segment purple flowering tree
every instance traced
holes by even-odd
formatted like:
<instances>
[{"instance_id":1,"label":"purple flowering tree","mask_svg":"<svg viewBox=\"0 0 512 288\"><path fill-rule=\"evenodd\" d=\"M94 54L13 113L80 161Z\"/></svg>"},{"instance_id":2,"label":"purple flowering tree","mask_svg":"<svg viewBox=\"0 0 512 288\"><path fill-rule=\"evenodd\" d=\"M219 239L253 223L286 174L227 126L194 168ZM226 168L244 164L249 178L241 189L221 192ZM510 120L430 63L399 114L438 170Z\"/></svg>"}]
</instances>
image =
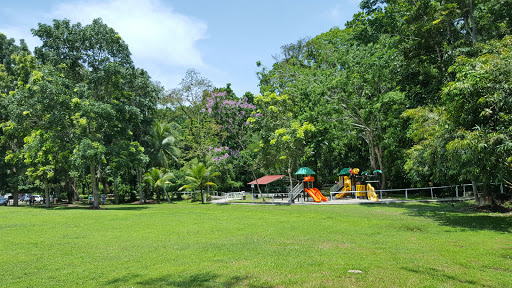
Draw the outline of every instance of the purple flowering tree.
<instances>
[{"instance_id":1,"label":"purple flowering tree","mask_svg":"<svg viewBox=\"0 0 512 288\"><path fill-rule=\"evenodd\" d=\"M226 164L229 160L238 165L248 166L253 174L253 178L256 179L255 168L251 161L250 152L248 148L251 142L253 124L255 118L261 117L261 114L256 112L256 106L249 102L247 97L242 98L238 98L225 91L221 92L215 92L211 93L206 102L206 107L203 112L207 113L221 128L221 132L220 147L210 147L210 152L212 159L218 165ZM261 191L258 184L258 191L261 196Z\"/></svg>"},{"instance_id":2,"label":"purple flowering tree","mask_svg":"<svg viewBox=\"0 0 512 288\"><path fill-rule=\"evenodd\" d=\"M249 103L247 97L241 98L234 97L226 92L213 92L207 99L205 112L219 124L224 134L222 135L221 142L232 149L240 152L245 146L243 142L247 139L247 133L249 132L251 126L249 120L250 117L258 117L261 115L255 112L256 108L252 103Z\"/></svg>"}]
</instances>

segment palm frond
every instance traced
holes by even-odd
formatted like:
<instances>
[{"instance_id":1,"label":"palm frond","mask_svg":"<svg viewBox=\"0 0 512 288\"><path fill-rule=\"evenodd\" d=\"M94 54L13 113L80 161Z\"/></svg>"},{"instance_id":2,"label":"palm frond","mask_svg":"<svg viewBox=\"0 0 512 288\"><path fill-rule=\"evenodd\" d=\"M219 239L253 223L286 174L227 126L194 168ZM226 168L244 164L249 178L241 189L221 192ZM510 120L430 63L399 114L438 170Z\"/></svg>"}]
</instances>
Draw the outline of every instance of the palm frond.
<instances>
[{"instance_id":1,"label":"palm frond","mask_svg":"<svg viewBox=\"0 0 512 288\"><path fill-rule=\"evenodd\" d=\"M194 186L190 185L184 185L177 190L179 191L183 191L181 190L192 188L196 188Z\"/></svg>"}]
</instances>

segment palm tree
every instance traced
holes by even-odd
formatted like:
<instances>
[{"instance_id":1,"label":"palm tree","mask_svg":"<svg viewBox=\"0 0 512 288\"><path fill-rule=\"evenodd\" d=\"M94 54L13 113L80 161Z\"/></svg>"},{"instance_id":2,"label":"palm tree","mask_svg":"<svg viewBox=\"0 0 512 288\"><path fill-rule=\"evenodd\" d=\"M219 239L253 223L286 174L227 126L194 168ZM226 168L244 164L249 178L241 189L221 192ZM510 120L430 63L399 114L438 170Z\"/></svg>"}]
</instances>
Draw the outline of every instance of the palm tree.
<instances>
[{"instance_id":1,"label":"palm tree","mask_svg":"<svg viewBox=\"0 0 512 288\"><path fill-rule=\"evenodd\" d=\"M196 159L186 171L187 175L186 180L190 183L181 187L180 187L178 191L183 191L181 190L191 188L195 189L199 189L201 193L202 204L206 203L205 202L205 198L204 191L205 187L210 186L218 186L214 183L210 181L215 177L221 174L213 171L213 166L208 167L203 163L199 162L198 164Z\"/></svg>"},{"instance_id":2,"label":"palm tree","mask_svg":"<svg viewBox=\"0 0 512 288\"><path fill-rule=\"evenodd\" d=\"M151 154L152 162L155 166L160 167L168 168L170 159L177 161L180 155L180 151L175 144L176 140L175 131L170 124L164 122L160 122L156 121L153 125L151 129L151 146L150 150Z\"/></svg>"},{"instance_id":3,"label":"palm tree","mask_svg":"<svg viewBox=\"0 0 512 288\"><path fill-rule=\"evenodd\" d=\"M164 169L161 170L157 168L153 168L150 172L147 172L144 176L144 181L150 184L155 190L157 198L157 203L160 203L160 188L163 188L163 190L166 196L169 203L172 203L168 193L164 187L168 184L173 184L169 181L173 176L172 172L168 172Z\"/></svg>"}]
</instances>

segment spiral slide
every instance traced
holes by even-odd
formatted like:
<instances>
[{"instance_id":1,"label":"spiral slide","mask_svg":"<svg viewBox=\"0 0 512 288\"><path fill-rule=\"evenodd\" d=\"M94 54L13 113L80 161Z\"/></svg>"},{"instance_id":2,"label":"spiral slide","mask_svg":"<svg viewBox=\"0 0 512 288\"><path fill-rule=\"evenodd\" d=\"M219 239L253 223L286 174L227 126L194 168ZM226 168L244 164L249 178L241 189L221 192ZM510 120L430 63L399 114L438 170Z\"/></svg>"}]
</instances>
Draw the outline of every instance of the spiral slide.
<instances>
[{"instance_id":1,"label":"spiral slide","mask_svg":"<svg viewBox=\"0 0 512 288\"><path fill-rule=\"evenodd\" d=\"M305 188L305 191L312 197L315 202L327 201L328 199L327 197L323 196L321 192L316 188L310 188L312 189Z\"/></svg>"},{"instance_id":2,"label":"spiral slide","mask_svg":"<svg viewBox=\"0 0 512 288\"><path fill-rule=\"evenodd\" d=\"M368 200L378 202L379 200L377 195L375 191L375 189L371 184L367 184L367 194Z\"/></svg>"}]
</instances>

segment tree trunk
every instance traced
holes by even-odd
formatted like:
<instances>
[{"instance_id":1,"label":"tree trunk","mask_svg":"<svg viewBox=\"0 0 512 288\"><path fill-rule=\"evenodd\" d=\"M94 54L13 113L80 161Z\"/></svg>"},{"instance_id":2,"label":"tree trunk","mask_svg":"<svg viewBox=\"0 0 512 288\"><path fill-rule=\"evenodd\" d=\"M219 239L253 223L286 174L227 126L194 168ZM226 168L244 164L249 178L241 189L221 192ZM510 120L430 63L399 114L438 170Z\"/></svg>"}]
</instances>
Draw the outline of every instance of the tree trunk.
<instances>
[{"instance_id":1,"label":"tree trunk","mask_svg":"<svg viewBox=\"0 0 512 288\"><path fill-rule=\"evenodd\" d=\"M82 180L81 178L82 182L81 180L82 191L82 195L85 195L89 193L86 193L87 189L86 173L85 175L84 173L83 178Z\"/></svg>"},{"instance_id":2,"label":"tree trunk","mask_svg":"<svg viewBox=\"0 0 512 288\"><path fill-rule=\"evenodd\" d=\"M49 187L48 189L49 183L48 185L48 180L47 176L45 176L44 181L45 198L45 204L46 208L50 208L50 204L49 191Z\"/></svg>"},{"instance_id":3,"label":"tree trunk","mask_svg":"<svg viewBox=\"0 0 512 288\"><path fill-rule=\"evenodd\" d=\"M60 187L58 185L55 189L55 198L60 199L61 191Z\"/></svg>"},{"instance_id":4,"label":"tree trunk","mask_svg":"<svg viewBox=\"0 0 512 288\"><path fill-rule=\"evenodd\" d=\"M117 206L119 204L119 200L118 187L117 182L118 178L116 175L114 178L114 202Z\"/></svg>"},{"instance_id":5,"label":"tree trunk","mask_svg":"<svg viewBox=\"0 0 512 288\"><path fill-rule=\"evenodd\" d=\"M478 192L477 185L475 184L477 184L475 180L471 180L472 186L473 194L475 198L475 203L477 206L481 206L480 203L480 198Z\"/></svg>"},{"instance_id":6,"label":"tree trunk","mask_svg":"<svg viewBox=\"0 0 512 288\"><path fill-rule=\"evenodd\" d=\"M94 209L99 208L99 196L97 183L96 174L95 164L91 162L90 166L91 184L93 192L93 207L96 208Z\"/></svg>"},{"instance_id":7,"label":"tree trunk","mask_svg":"<svg viewBox=\"0 0 512 288\"><path fill-rule=\"evenodd\" d=\"M258 181L256 177L254 169L251 166L251 171L254 179L255 179L257 187L258 192L261 198L263 203L265 202L265 201L262 194Z\"/></svg>"},{"instance_id":8,"label":"tree trunk","mask_svg":"<svg viewBox=\"0 0 512 288\"><path fill-rule=\"evenodd\" d=\"M472 44L475 45L478 39L477 38L477 33L478 33L477 29L476 20L474 14L473 0L469 0L469 4L468 19L471 26L470 28L469 26L470 37L471 35Z\"/></svg>"},{"instance_id":9,"label":"tree trunk","mask_svg":"<svg viewBox=\"0 0 512 288\"><path fill-rule=\"evenodd\" d=\"M109 194L110 192L110 187L108 183L108 179L102 175L101 177L101 181L103 186L103 193L105 194Z\"/></svg>"},{"instance_id":10,"label":"tree trunk","mask_svg":"<svg viewBox=\"0 0 512 288\"><path fill-rule=\"evenodd\" d=\"M166 196L169 204L171 204L172 203L171 198L170 198L168 193L165 188L165 184L164 183L163 189Z\"/></svg>"},{"instance_id":11,"label":"tree trunk","mask_svg":"<svg viewBox=\"0 0 512 288\"><path fill-rule=\"evenodd\" d=\"M386 189L386 183L385 172L383 164L382 155L382 148L380 142L377 142L377 146L375 148L376 151L375 151L381 172L381 187L378 189Z\"/></svg>"},{"instance_id":12,"label":"tree trunk","mask_svg":"<svg viewBox=\"0 0 512 288\"><path fill-rule=\"evenodd\" d=\"M478 206L490 206L490 205L494 206L498 205L497 201L496 201L494 193L490 190L490 184L485 181L484 181L482 189L481 194L475 193L475 204Z\"/></svg>"},{"instance_id":13,"label":"tree trunk","mask_svg":"<svg viewBox=\"0 0 512 288\"><path fill-rule=\"evenodd\" d=\"M201 198L202 204L205 204L205 197L203 189L201 187Z\"/></svg>"},{"instance_id":14,"label":"tree trunk","mask_svg":"<svg viewBox=\"0 0 512 288\"><path fill-rule=\"evenodd\" d=\"M73 199L71 200L75 201L78 201L80 197L79 194L77 184L77 179L75 178L74 177L71 183L71 186L74 192L73 195ZM56 201L56 197L54 200Z\"/></svg>"},{"instance_id":15,"label":"tree trunk","mask_svg":"<svg viewBox=\"0 0 512 288\"><path fill-rule=\"evenodd\" d=\"M292 170L292 164L291 159L289 159L288 172L288 174L290 182L290 190L289 194L293 196L291 193L292 193L293 189L293 184L291 172ZM299 196L299 201L300 199L300 194Z\"/></svg>"},{"instance_id":16,"label":"tree trunk","mask_svg":"<svg viewBox=\"0 0 512 288\"><path fill-rule=\"evenodd\" d=\"M137 169L137 181L139 189L139 193L140 201L139 199L140 204L143 204L144 198L142 188L142 170L139 166Z\"/></svg>"},{"instance_id":17,"label":"tree trunk","mask_svg":"<svg viewBox=\"0 0 512 288\"><path fill-rule=\"evenodd\" d=\"M19 205L18 201L18 197L19 193L18 183L15 183L14 185L14 189L12 195L13 193L13 206L17 206ZM8 199L7 201L9 201Z\"/></svg>"},{"instance_id":18,"label":"tree trunk","mask_svg":"<svg viewBox=\"0 0 512 288\"><path fill-rule=\"evenodd\" d=\"M147 203L147 199L148 200L150 196L149 189L149 184L147 181L145 184L145 190L144 203ZM141 180L142 178L142 172L141 174ZM151 199L153 196L154 195L151 195Z\"/></svg>"},{"instance_id":19,"label":"tree trunk","mask_svg":"<svg viewBox=\"0 0 512 288\"><path fill-rule=\"evenodd\" d=\"M85 179L87 188L87 193L88 197L92 194L92 190L93 190L91 187L91 181L86 181L86 177ZM92 179L92 174L91 177Z\"/></svg>"},{"instance_id":20,"label":"tree trunk","mask_svg":"<svg viewBox=\"0 0 512 288\"><path fill-rule=\"evenodd\" d=\"M375 153L374 148L372 144L368 143L369 144L370 160L371 169L374 171L377 170L376 168Z\"/></svg>"}]
</instances>

